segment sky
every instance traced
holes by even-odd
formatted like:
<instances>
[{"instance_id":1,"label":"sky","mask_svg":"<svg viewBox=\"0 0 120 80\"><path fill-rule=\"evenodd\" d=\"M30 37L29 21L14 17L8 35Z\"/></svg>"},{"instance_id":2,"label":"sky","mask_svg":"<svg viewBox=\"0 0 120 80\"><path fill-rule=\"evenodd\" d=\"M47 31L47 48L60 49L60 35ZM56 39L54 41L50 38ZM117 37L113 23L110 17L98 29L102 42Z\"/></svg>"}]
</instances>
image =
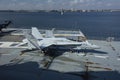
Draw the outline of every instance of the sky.
<instances>
[{"instance_id":1,"label":"sky","mask_svg":"<svg viewBox=\"0 0 120 80\"><path fill-rule=\"evenodd\" d=\"M0 10L51 10L56 9L54 10L63 9L120 9L120 0L0 0Z\"/></svg>"}]
</instances>

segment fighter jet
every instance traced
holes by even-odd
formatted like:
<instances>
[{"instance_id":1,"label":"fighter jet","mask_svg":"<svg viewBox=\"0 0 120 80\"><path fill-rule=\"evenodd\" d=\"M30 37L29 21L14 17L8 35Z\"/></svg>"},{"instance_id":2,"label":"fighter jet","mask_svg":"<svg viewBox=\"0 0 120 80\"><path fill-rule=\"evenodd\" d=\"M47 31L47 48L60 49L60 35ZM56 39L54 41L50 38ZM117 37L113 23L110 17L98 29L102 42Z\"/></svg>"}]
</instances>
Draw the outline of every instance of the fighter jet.
<instances>
[{"instance_id":1,"label":"fighter jet","mask_svg":"<svg viewBox=\"0 0 120 80\"><path fill-rule=\"evenodd\" d=\"M100 47L96 45L92 44L87 41L82 42L74 41L70 40L66 38L58 38L54 36L53 31L52 29L50 32L50 30L46 32L46 36L49 36L47 37L43 37L39 31L36 27L32 27L32 29L31 34L29 34L25 33L26 39L25 39L22 41L24 42L19 45L27 43L28 44L28 48L31 49L35 49L36 48L42 50L46 49L47 48L58 48L58 49L62 48L63 49L67 47L67 48L78 49L78 50L81 49L99 49Z\"/></svg>"},{"instance_id":2,"label":"fighter jet","mask_svg":"<svg viewBox=\"0 0 120 80\"><path fill-rule=\"evenodd\" d=\"M1 33L3 28L7 28L12 22L13 21L6 21L2 24L0 24L0 31Z\"/></svg>"}]
</instances>

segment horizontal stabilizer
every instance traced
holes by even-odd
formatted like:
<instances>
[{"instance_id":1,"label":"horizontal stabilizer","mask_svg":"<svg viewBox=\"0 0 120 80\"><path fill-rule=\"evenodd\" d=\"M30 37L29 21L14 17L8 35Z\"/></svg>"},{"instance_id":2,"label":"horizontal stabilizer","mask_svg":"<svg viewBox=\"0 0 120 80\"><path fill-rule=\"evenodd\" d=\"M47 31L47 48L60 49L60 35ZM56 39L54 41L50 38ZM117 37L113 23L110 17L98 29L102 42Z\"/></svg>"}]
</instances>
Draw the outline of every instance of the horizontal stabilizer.
<instances>
[{"instance_id":1,"label":"horizontal stabilizer","mask_svg":"<svg viewBox=\"0 0 120 80\"><path fill-rule=\"evenodd\" d=\"M31 49L39 49L40 51L40 48L38 44L35 40L28 40L28 48Z\"/></svg>"}]
</instances>

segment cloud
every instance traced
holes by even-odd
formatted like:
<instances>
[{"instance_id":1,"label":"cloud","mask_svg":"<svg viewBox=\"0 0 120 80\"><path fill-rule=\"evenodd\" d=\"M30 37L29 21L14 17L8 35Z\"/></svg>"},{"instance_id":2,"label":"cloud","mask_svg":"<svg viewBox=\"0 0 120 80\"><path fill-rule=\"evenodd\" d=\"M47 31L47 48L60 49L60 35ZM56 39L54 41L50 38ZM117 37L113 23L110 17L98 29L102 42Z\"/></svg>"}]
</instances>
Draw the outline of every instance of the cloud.
<instances>
[{"instance_id":1,"label":"cloud","mask_svg":"<svg viewBox=\"0 0 120 80\"><path fill-rule=\"evenodd\" d=\"M46 2L51 3L53 2L53 0L49 0Z\"/></svg>"},{"instance_id":2,"label":"cloud","mask_svg":"<svg viewBox=\"0 0 120 80\"><path fill-rule=\"evenodd\" d=\"M112 6L112 4L111 3L107 3L106 6Z\"/></svg>"},{"instance_id":3,"label":"cloud","mask_svg":"<svg viewBox=\"0 0 120 80\"><path fill-rule=\"evenodd\" d=\"M113 8L119 8L120 6L120 0L119 1L117 0L0 0L0 9L59 9L63 8L68 9L74 8L72 9L98 9Z\"/></svg>"},{"instance_id":4,"label":"cloud","mask_svg":"<svg viewBox=\"0 0 120 80\"><path fill-rule=\"evenodd\" d=\"M74 0L70 1L70 4L73 5L80 4L78 3L82 3L86 0Z\"/></svg>"}]
</instances>

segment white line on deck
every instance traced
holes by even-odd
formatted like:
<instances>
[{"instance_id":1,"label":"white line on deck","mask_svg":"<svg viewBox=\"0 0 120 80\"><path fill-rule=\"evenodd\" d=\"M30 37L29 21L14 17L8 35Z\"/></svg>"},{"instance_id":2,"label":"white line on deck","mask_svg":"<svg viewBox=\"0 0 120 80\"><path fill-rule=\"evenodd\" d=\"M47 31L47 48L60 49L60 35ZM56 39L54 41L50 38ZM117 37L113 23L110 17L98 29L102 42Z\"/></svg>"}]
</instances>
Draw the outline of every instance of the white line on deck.
<instances>
[{"instance_id":1,"label":"white line on deck","mask_svg":"<svg viewBox=\"0 0 120 80\"><path fill-rule=\"evenodd\" d=\"M110 57L108 56L101 56L95 55L95 57L101 58L105 58L103 59Z\"/></svg>"},{"instance_id":2,"label":"white line on deck","mask_svg":"<svg viewBox=\"0 0 120 80\"><path fill-rule=\"evenodd\" d=\"M120 58L116 59L119 60L120 60Z\"/></svg>"}]
</instances>

